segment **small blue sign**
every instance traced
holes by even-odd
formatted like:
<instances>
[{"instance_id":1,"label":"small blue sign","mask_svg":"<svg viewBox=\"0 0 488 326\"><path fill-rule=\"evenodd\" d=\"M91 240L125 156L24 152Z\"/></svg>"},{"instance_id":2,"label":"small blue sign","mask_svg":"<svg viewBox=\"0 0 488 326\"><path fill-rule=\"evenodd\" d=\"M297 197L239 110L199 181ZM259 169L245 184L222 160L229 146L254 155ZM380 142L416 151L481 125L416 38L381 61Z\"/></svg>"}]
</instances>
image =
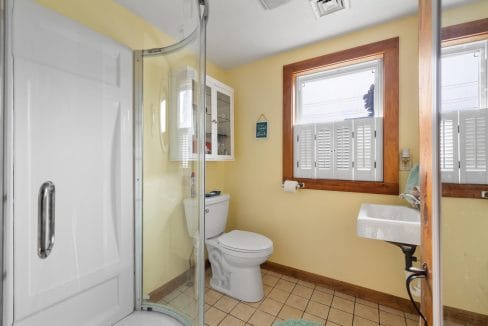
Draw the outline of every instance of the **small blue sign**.
<instances>
[{"instance_id":1,"label":"small blue sign","mask_svg":"<svg viewBox=\"0 0 488 326\"><path fill-rule=\"evenodd\" d=\"M257 122L256 125L256 138L267 138L268 136L268 123L267 121L263 121L261 122Z\"/></svg>"}]
</instances>

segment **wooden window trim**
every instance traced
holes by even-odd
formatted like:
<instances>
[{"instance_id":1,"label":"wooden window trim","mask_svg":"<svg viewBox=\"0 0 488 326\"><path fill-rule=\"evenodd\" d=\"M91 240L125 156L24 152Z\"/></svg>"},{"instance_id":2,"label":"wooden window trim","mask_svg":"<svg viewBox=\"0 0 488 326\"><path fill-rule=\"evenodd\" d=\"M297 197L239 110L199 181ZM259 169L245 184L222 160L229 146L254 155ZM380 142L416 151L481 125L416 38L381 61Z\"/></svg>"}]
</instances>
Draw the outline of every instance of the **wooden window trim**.
<instances>
[{"instance_id":1,"label":"wooden window trim","mask_svg":"<svg viewBox=\"0 0 488 326\"><path fill-rule=\"evenodd\" d=\"M399 123L398 119L399 97L399 37L389 39L329 54L286 65L283 68L283 180L295 180L304 183L306 189L326 190L397 195L399 191L399 157L398 153L399 147ZM379 56L383 58L384 75L383 120L383 182L321 179L293 178L293 133L295 93L295 81L296 77L306 72L323 69L327 67L335 66L368 58L374 58Z\"/></svg>"},{"instance_id":2,"label":"wooden window trim","mask_svg":"<svg viewBox=\"0 0 488 326\"><path fill-rule=\"evenodd\" d=\"M442 46L449 46L457 44L473 42L479 40L488 39L488 18L478 20L446 27L442 28L441 34L442 40ZM446 197L469 198L477 198L481 199L481 191L488 191L488 185L478 184L464 184L442 183L442 196Z\"/></svg>"}]
</instances>

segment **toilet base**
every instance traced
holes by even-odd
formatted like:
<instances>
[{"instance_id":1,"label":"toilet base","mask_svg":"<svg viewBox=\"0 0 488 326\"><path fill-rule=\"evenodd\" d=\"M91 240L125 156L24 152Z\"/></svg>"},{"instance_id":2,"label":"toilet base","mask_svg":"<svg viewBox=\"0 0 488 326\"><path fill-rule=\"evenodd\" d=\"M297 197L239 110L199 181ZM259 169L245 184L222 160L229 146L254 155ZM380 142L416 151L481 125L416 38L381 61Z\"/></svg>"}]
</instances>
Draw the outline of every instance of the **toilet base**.
<instances>
[{"instance_id":1,"label":"toilet base","mask_svg":"<svg viewBox=\"0 0 488 326\"><path fill-rule=\"evenodd\" d=\"M246 302L257 302L263 300L264 294L260 266L258 265L257 267L245 269L246 270L241 269L237 271L230 272L229 282L227 284L223 284L222 280L215 276L212 265L212 277L210 281L210 286L214 289L238 300ZM227 285L227 287L223 286Z\"/></svg>"},{"instance_id":2,"label":"toilet base","mask_svg":"<svg viewBox=\"0 0 488 326\"><path fill-rule=\"evenodd\" d=\"M272 248L263 252L251 253L233 252L221 247L216 239L208 239L206 242L208 254L212 272L212 277L210 283L212 288L236 299L247 302L257 302L263 299L264 295L262 277L260 265L265 262L272 252Z\"/></svg>"}]
</instances>

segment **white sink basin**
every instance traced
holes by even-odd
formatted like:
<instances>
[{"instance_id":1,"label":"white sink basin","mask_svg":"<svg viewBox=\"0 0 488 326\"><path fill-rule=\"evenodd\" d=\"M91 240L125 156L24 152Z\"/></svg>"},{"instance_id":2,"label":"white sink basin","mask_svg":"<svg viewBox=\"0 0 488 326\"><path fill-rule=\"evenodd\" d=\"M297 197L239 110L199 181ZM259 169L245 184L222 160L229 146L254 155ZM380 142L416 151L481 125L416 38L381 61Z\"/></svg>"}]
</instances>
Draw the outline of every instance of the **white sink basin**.
<instances>
[{"instance_id":1,"label":"white sink basin","mask_svg":"<svg viewBox=\"0 0 488 326\"><path fill-rule=\"evenodd\" d=\"M420 245L420 212L415 209L402 206L388 205L362 204L360 210L357 220L357 234L361 237L407 244Z\"/></svg>"}]
</instances>

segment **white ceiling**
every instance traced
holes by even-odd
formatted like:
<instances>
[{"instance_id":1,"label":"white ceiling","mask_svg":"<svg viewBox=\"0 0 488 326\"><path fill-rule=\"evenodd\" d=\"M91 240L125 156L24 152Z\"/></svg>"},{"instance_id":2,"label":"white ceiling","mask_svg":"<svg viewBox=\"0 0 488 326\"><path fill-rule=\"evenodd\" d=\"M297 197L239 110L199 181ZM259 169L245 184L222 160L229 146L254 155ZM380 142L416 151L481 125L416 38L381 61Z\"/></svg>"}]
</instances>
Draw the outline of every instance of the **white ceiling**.
<instances>
[{"instance_id":1,"label":"white ceiling","mask_svg":"<svg viewBox=\"0 0 488 326\"><path fill-rule=\"evenodd\" d=\"M282 6L272 10L264 10L258 0L210 0L210 17L208 25L207 44L207 56L209 60L224 68L230 68L250 62L271 55L345 33L411 14L417 11L418 0L350 0L350 9L333 13L320 19L316 19L308 0L293 0ZM166 33L178 39L187 34L195 27L195 19L197 12L194 6L195 0L114 0L141 16ZM470 2L473 0L443 0L444 5L449 6Z\"/></svg>"}]
</instances>

